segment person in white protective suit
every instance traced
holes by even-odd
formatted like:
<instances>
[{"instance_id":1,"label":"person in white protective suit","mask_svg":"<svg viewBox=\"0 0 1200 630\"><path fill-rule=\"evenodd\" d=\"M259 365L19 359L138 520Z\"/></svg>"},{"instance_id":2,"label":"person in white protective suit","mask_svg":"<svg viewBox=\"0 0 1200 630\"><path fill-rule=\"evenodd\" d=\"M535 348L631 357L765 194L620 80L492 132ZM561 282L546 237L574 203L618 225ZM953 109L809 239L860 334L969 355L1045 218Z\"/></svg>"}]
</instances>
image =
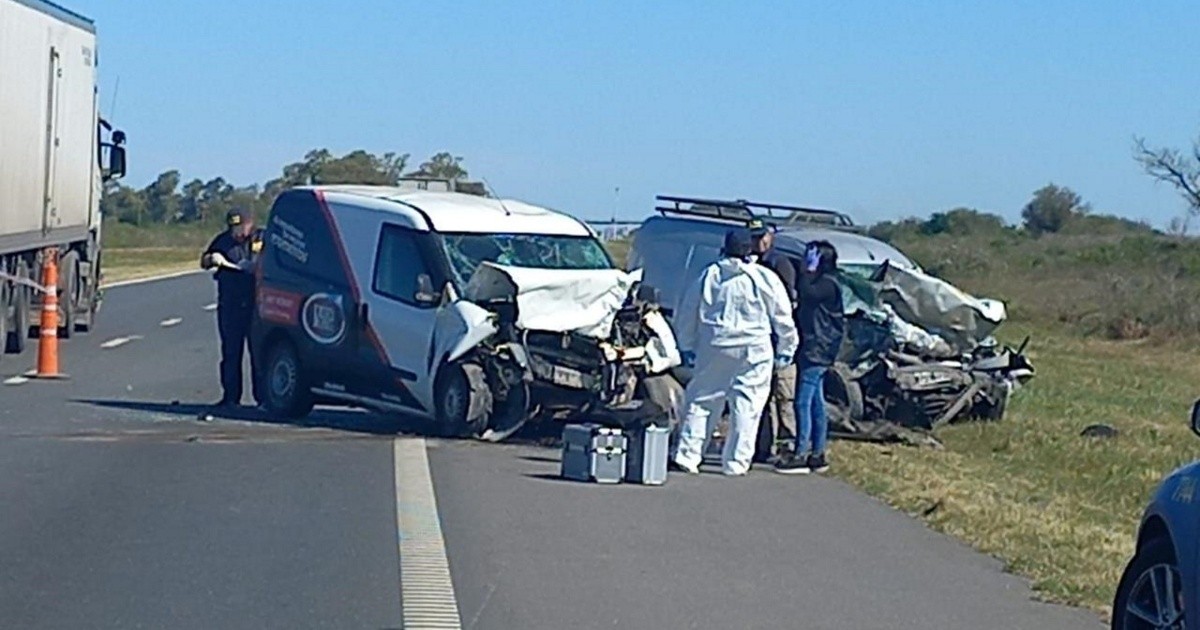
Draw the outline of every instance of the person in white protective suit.
<instances>
[{"instance_id":1,"label":"person in white protective suit","mask_svg":"<svg viewBox=\"0 0 1200 630\"><path fill-rule=\"evenodd\" d=\"M799 342L788 292L776 275L766 267L748 262L753 241L748 230L737 230L727 233L721 259L709 266L683 296L674 316L677 340L685 364L694 369L686 390L686 412L672 462L674 469L697 474L709 439L727 401L730 409L730 429L722 454L722 468L726 475L736 476L748 473L755 452L759 423L770 393L772 369L777 365L782 368L791 364Z\"/></svg>"}]
</instances>

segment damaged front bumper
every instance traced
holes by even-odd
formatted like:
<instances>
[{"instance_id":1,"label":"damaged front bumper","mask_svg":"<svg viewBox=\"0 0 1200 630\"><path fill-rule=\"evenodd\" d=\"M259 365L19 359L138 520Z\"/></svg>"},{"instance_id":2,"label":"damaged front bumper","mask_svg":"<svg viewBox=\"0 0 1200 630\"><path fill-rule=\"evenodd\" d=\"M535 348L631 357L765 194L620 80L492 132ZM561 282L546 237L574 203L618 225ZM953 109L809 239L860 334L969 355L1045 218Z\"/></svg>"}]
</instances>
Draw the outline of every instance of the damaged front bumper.
<instances>
[{"instance_id":1,"label":"damaged front bumper","mask_svg":"<svg viewBox=\"0 0 1200 630\"><path fill-rule=\"evenodd\" d=\"M471 432L491 440L505 439L530 419L564 418L629 409L646 397L645 379L663 375L681 362L672 331L661 314L654 293L640 284L640 274L613 270L559 270L527 269L485 264L478 270L465 290L466 296L445 305L439 316L439 338L436 344L442 365L475 365L486 388L472 388L474 415L467 420Z\"/></svg>"}]
</instances>

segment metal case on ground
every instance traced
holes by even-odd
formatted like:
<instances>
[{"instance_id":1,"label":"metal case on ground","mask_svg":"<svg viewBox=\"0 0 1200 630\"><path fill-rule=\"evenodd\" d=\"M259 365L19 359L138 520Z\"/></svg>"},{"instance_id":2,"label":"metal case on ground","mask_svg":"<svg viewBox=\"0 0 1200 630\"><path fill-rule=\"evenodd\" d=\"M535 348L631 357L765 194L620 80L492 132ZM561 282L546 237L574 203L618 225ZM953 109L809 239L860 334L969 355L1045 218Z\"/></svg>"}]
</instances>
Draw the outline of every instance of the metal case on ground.
<instances>
[{"instance_id":1,"label":"metal case on ground","mask_svg":"<svg viewBox=\"0 0 1200 630\"><path fill-rule=\"evenodd\" d=\"M628 430L628 451L625 478L626 482L648 485L660 485L665 483L667 479L669 445L671 432L668 426L657 426L652 424Z\"/></svg>"},{"instance_id":2,"label":"metal case on ground","mask_svg":"<svg viewBox=\"0 0 1200 630\"><path fill-rule=\"evenodd\" d=\"M564 478L582 481L593 481L599 483L620 483L625 475L626 468L627 438L620 429L604 427L593 423L573 424L565 426L563 431L562 464L561 474Z\"/></svg>"}]
</instances>

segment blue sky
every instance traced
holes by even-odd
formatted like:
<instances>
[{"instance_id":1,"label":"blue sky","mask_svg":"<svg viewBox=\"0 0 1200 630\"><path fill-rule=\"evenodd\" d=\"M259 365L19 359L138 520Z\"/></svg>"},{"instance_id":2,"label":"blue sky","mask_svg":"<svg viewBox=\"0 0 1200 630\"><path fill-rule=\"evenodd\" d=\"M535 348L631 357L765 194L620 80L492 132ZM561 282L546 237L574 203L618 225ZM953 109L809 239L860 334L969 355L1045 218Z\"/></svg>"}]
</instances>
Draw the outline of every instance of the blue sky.
<instances>
[{"instance_id":1,"label":"blue sky","mask_svg":"<svg viewBox=\"0 0 1200 630\"><path fill-rule=\"evenodd\" d=\"M222 175L239 184L266 180L311 148L409 152L418 160L442 149L464 156L472 176L484 176L501 195L540 203L586 217L640 218L651 210L655 193L740 198L840 208L864 222L972 205L1015 219L1032 191L1050 181L1074 188L1098 209L1164 224L1185 209L1174 192L1143 175L1130 156L1135 133L1155 143L1184 146L1200 132L1200 74L1194 71L1198 17L1194 3L1180 1L842 2L404 2L393 0L235 0L132 2L112 0L59 0L98 21L102 108L109 110L119 77L115 121L130 134L131 184L142 186L161 171L177 167L186 178Z\"/></svg>"}]
</instances>

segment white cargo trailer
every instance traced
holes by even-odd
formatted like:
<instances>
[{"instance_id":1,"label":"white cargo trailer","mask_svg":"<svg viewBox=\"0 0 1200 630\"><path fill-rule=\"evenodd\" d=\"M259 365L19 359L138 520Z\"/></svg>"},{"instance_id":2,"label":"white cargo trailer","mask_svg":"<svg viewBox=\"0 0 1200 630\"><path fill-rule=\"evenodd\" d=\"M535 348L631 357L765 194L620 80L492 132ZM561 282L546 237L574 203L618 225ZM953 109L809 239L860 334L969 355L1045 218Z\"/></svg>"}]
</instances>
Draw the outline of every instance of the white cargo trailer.
<instances>
[{"instance_id":1,"label":"white cargo trailer","mask_svg":"<svg viewBox=\"0 0 1200 630\"><path fill-rule=\"evenodd\" d=\"M74 331L90 329L99 300L101 216L98 208L104 180L123 176L125 167L124 135L99 117L96 72L98 60L95 24L90 20L46 0L0 0L0 274L0 339L8 352L21 352L36 321L32 313L42 297L28 282L41 284L41 261L46 247L59 249L60 335L68 338Z\"/></svg>"}]
</instances>

